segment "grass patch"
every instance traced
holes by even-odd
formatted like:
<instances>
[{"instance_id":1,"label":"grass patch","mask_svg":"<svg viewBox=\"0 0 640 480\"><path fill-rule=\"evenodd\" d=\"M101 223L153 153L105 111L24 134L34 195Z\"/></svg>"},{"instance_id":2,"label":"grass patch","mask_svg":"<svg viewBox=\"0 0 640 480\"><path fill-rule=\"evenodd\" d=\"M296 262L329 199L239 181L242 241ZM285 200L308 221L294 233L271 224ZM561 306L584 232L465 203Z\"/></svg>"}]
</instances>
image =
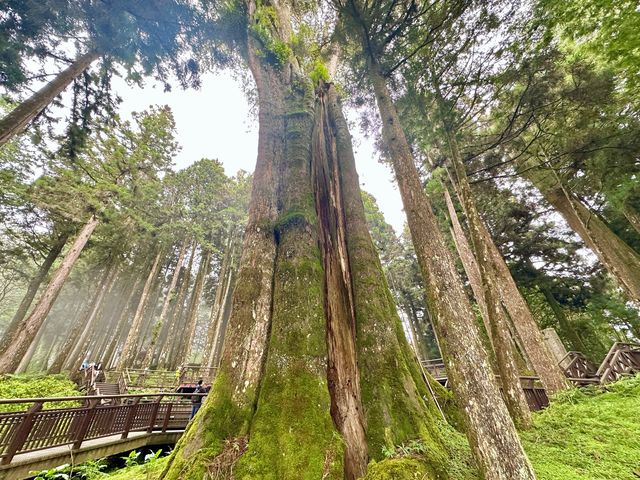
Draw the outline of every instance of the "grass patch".
<instances>
[{"instance_id":1,"label":"grass patch","mask_svg":"<svg viewBox=\"0 0 640 480\"><path fill-rule=\"evenodd\" d=\"M534 415L534 428L521 434L525 448L540 480L582 480L587 479L610 480L640 479L640 375L634 378L620 381L605 387L592 387L585 389L574 389L563 394L554 400L549 408Z\"/></svg>"},{"instance_id":2,"label":"grass patch","mask_svg":"<svg viewBox=\"0 0 640 480\"><path fill-rule=\"evenodd\" d=\"M0 399L26 398L79 396L83 394L78 389L77 385L62 374L55 375L37 374L20 374L16 375L4 375L0 376ZM0 404L0 412L11 412L27 410L32 404ZM65 408L78 406L77 402L71 401L66 402L44 403L44 409L59 408Z\"/></svg>"}]
</instances>

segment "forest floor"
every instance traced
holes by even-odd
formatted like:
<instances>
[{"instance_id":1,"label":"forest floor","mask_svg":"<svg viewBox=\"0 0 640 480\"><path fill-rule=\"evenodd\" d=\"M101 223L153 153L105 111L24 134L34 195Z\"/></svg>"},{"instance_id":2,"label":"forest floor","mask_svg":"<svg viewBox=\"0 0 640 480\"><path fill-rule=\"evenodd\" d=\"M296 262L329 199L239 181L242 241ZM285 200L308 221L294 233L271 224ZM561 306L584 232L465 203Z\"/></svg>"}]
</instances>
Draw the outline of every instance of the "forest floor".
<instances>
[{"instance_id":1,"label":"forest floor","mask_svg":"<svg viewBox=\"0 0 640 480\"><path fill-rule=\"evenodd\" d=\"M27 398L54 397L66 397L82 395L75 383L68 379L67 375L25 374L10 375L0 375L0 399ZM32 404L10 404L8 405L0 405L0 413L10 412L27 410ZM76 402L57 402L53 403L46 403L44 408L64 408L77 406Z\"/></svg>"},{"instance_id":2,"label":"forest floor","mask_svg":"<svg viewBox=\"0 0 640 480\"><path fill-rule=\"evenodd\" d=\"M525 448L534 466L539 480L640 480L640 375L603 387L591 387L584 389L574 389L554 399L551 406L543 411L534 414L534 428L521 434ZM66 380L64 376L4 376L0 377L0 398L12 398L42 396L67 396L80 394L73 383ZM108 480L155 480L164 468L168 457L163 457L149 464L120 469L109 474L100 473L93 477Z\"/></svg>"}]
</instances>

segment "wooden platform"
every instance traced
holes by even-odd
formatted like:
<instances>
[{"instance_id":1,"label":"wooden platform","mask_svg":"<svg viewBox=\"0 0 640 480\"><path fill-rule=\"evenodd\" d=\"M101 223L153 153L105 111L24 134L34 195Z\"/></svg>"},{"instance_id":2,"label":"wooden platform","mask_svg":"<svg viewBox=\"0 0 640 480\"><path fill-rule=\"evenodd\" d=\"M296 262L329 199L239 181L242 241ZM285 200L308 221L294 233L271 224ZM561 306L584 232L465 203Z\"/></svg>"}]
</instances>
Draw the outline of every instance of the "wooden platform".
<instances>
[{"instance_id":1,"label":"wooden platform","mask_svg":"<svg viewBox=\"0 0 640 480\"><path fill-rule=\"evenodd\" d=\"M30 477L29 472L47 469L68 463L79 464L93 459L106 457L149 446L168 444L175 444L182 434L183 430L159 432L148 433L144 432L130 432L127 439L122 439L120 434L85 441L79 450L72 450L70 445L59 446L16 455L8 465L0 465L0 480L18 480Z\"/></svg>"}]
</instances>

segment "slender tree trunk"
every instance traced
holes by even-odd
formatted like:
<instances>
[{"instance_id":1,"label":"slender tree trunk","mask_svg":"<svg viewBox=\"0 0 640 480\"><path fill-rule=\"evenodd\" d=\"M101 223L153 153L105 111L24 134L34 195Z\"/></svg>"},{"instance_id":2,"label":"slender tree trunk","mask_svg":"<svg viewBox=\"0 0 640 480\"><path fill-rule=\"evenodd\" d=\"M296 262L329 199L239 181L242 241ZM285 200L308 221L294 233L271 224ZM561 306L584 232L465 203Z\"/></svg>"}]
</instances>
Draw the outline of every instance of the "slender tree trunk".
<instances>
[{"instance_id":1,"label":"slender tree trunk","mask_svg":"<svg viewBox=\"0 0 640 480\"><path fill-rule=\"evenodd\" d=\"M99 278L94 279L96 287L89 301L90 289L86 293L86 299L80 305L73 318L72 324L67 332L65 339L61 347L58 351L54 360L50 365L48 369L48 373L55 374L60 373L63 369L65 361L69 356L72 349L77 343L79 337L83 330L86 319L94 307L99 296L99 292L106 281L110 272L110 268L105 268Z\"/></svg>"},{"instance_id":2,"label":"slender tree trunk","mask_svg":"<svg viewBox=\"0 0 640 480\"><path fill-rule=\"evenodd\" d=\"M147 278L133 318L131 324L130 328L117 365L117 370L123 370L128 367L132 367L135 356L134 351L137 343L141 342L140 333L144 314L147 308L149 298L153 284L157 277L160 266L160 260L162 253L160 249L155 257Z\"/></svg>"},{"instance_id":3,"label":"slender tree trunk","mask_svg":"<svg viewBox=\"0 0 640 480\"><path fill-rule=\"evenodd\" d=\"M207 331L207 336L203 353L203 365L210 367L214 365L214 351L219 332L220 324L220 317L224 300L226 299L227 287L235 243L233 243L233 237L235 233L235 229L231 228L229 230L221 266L218 275L217 283Z\"/></svg>"},{"instance_id":4,"label":"slender tree trunk","mask_svg":"<svg viewBox=\"0 0 640 480\"><path fill-rule=\"evenodd\" d=\"M594 213L562 185L561 180L552 172L541 167L537 168L524 164L527 169L526 175L540 191L548 202L561 214L572 230L578 234L584 242L596 255L607 270L626 291L630 298L636 301L640 301L640 254L634 250L618 236Z\"/></svg>"},{"instance_id":5,"label":"slender tree trunk","mask_svg":"<svg viewBox=\"0 0 640 480\"><path fill-rule=\"evenodd\" d=\"M459 152L455 138L447 130L447 138L451 153L451 160L453 164L459 196L466 214L478 267L482 289L478 294L483 296L490 327L490 338L494 347L503 395L507 406L516 426L525 429L531 427L531 415L525 395L520 383L520 376L516 362L516 349L509 330L509 320L502 306L495 270L493 268L491 251L480 225L483 221L478 213L466 175L465 167Z\"/></svg>"},{"instance_id":6,"label":"slender tree trunk","mask_svg":"<svg viewBox=\"0 0 640 480\"><path fill-rule=\"evenodd\" d=\"M43 110L77 77L90 66L91 63L101 56L96 51L90 51L76 59L71 65L61 72L50 82L13 110L0 121L0 146L4 145L14 136L22 132L33 119Z\"/></svg>"},{"instance_id":7,"label":"slender tree trunk","mask_svg":"<svg viewBox=\"0 0 640 480\"><path fill-rule=\"evenodd\" d=\"M37 334L31 343L29 347L15 370L15 374L21 374L26 372L37 350L44 333L44 328L40 328Z\"/></svg>"},{"instance_id":8,"label":"slender tree trunk","mask_svg":"<svg viewBox=\"0 0 640 480\"><path fill-rule=\"evenodd\" d=\"M186 339L181 344L177 354L178 361L185 364L192 354L193 340L197 323L197 318L198 308L203 290L205 277L208 271L211 254L210 250L207 250L200 264L188 312L185 331L186 335Z\"/></svg>"},{"instance_id":9,"label":"slender tree trunk","mask_svg":"<svg viewBox=\"0 0 640 480\"><path fill-rule=\"evenodd\" d=\"M184 257L187 247L187 240L185 239L182 243L172 277L170 285L165 297L160 315L156 323L161 329L165 321L173 296L181 269ZM155 346L158 339L158 335L162 332L154 332L154 338L152 339L143 362L143 368L148 368L151 364L154 354Z\"/></svg>"},{"instance_id":10,"label":"slender tree trunk","mask_svg":"<svg viewBox=\"0 0 640 480\"><path fill-rule=\"evenodd\" d=\"M407 217L416 253L424 278L429 308L445 359L449 380L465 415L468 437L478 465L485 476L496 480L507 479L534 479L535 475L523 449L512 421L501 397L499 390L489 366L488 355L481 342L479 330L450 253L441 234L431 207L423 191L413 157L387 86L379 66L374 60L370 60L369 71L381 116L383 138L391 159Z\"/></svg>"},{"instance_id":11,"label":"slender tree trunk","mask_svg":"<svg viewBox=\"0 0 640 480\"><path fill-rule=\"evenodd\" d=\"M134 297L139 293L139 289L142 282L142 277L138 276L120 313L116 325L115 332L110 333L111 338L105 351L101 356L104 368L108 368L111 365L114 354L122 336L122 332L129 326L129 319L128 317Z\"/></svg>"},{"instance_id":12,"label":"slender tree trunk","mask_svg":"<svg viewBox=\"0 0 640 480\"><path fill-rule=\"evenodd\" d=\"M184 335L177 335L177 331L185 333L188 311L186 313L189 295L188 295L191 278L193 264L197 249L197 245L194 241L189 259L187 268L184 272L179 291L177 302L175 303L173 311L169 318L171 318L170 324L167 329L167 337L164 339L162 348L159 348L158 361L158 365L162 365L162 368L171 369L170 363L170 359L176 343L184 344L190 340Z\"/></svg>"},{"instance_id":13,"label":"slender tree trunk","mask_svg":"<svg viewBox=\"0 0 640 480\"><path fill-rule=\"evenodd\" d=\"M457 251L468 279L470 283L473 294L480 311L484 326L492 346L493 345L489 315L482 285L481 273L473 253L460 222L448 190L445 185L444 195L450 219L452 224L451 233Z\"/></svg>"},{"instance_id":14,"label":"slender tree trunk","mask_svg":"<svg viewBox=\"0 0 640 480\"><path fill-rule=\"evenodd\" d=\"M51 267L61 253L68 238L68 234L66 233L59 236L54 243L44 261L38 270L37 274L32 279L29 284L26 292L17 310L11 320L0 341L0 352L7 348L7 343L11 341L17 329L27 313L30 306L41 284L47 275Z\"/></svg>"},{"instance_id":15,"label":"slender tree trunk","mask_svg":"<svg viewBox=\"0 0 640 480\"><path fill-rule=\"evenodd\" d=\"M88 222L83 227L44 291L43 292L29 317L23 320L11 341L0 354L0 373L11 373L18 365L43 323L71 271L83 248L98 224L97 216L92 216Z\"/></svg>"},{"instance_id":16,"label":"slender tree trunk","mask_svg":"<svg viewBox=\"0 0 640 480\"><path fill-rule=\"evenodd\" d=\"M216 292L215 304L211 310L211 316L203 358L207 358L203 363L209 367L216 367L219 363L229 318L236 276L236 269L235 264L237 243L229 236L228 250L222 263L222 267L224 274L218 278L218 285Z\"/></svg>"},{"instance_id":17,"label":"slender tree trunk","mask_svg":"<svg viewBox=\"0 0 640 480\"><path fill-rule=\"evenodd\" d=\"M91 336L95 333L95 325L104 301L105 296L109 293L115 282L117 275L117 268L114 261L108 268L108 273L104 282L98 292L92 308L88 316L83 323L81 332L77 339L75 344L66 358L62 368L69 371L74 365L79 365L89 352L88 347L90 342L94 337Z\"/></svg>"}]
</instances>

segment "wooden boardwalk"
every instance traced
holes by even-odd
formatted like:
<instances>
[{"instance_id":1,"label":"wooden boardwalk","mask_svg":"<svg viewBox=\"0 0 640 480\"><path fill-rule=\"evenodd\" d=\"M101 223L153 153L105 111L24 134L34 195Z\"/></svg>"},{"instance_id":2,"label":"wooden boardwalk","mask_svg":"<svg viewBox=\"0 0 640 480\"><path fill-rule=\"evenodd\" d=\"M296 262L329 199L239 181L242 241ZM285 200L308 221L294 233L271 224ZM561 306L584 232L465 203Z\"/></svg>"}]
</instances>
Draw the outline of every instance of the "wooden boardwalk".
<instances>
[{"instance_id":1,"label":"wooden boardwalk","mask_svg":"<svg viewBox=\"0 0 640 480\"><path fill-rule=\"evenodd\" d=\"M13 404L31 405L26 411L0 413L0 480L26 478L29 471L47 468L66 463L78 464L86 460L108 456L149 445L175 443L190 419L192 394L164 393L160 394L118 395L0 400L0 408ZM72 403L78 405L59 409L59 402Z\"/></svg>"}]
</instances>

